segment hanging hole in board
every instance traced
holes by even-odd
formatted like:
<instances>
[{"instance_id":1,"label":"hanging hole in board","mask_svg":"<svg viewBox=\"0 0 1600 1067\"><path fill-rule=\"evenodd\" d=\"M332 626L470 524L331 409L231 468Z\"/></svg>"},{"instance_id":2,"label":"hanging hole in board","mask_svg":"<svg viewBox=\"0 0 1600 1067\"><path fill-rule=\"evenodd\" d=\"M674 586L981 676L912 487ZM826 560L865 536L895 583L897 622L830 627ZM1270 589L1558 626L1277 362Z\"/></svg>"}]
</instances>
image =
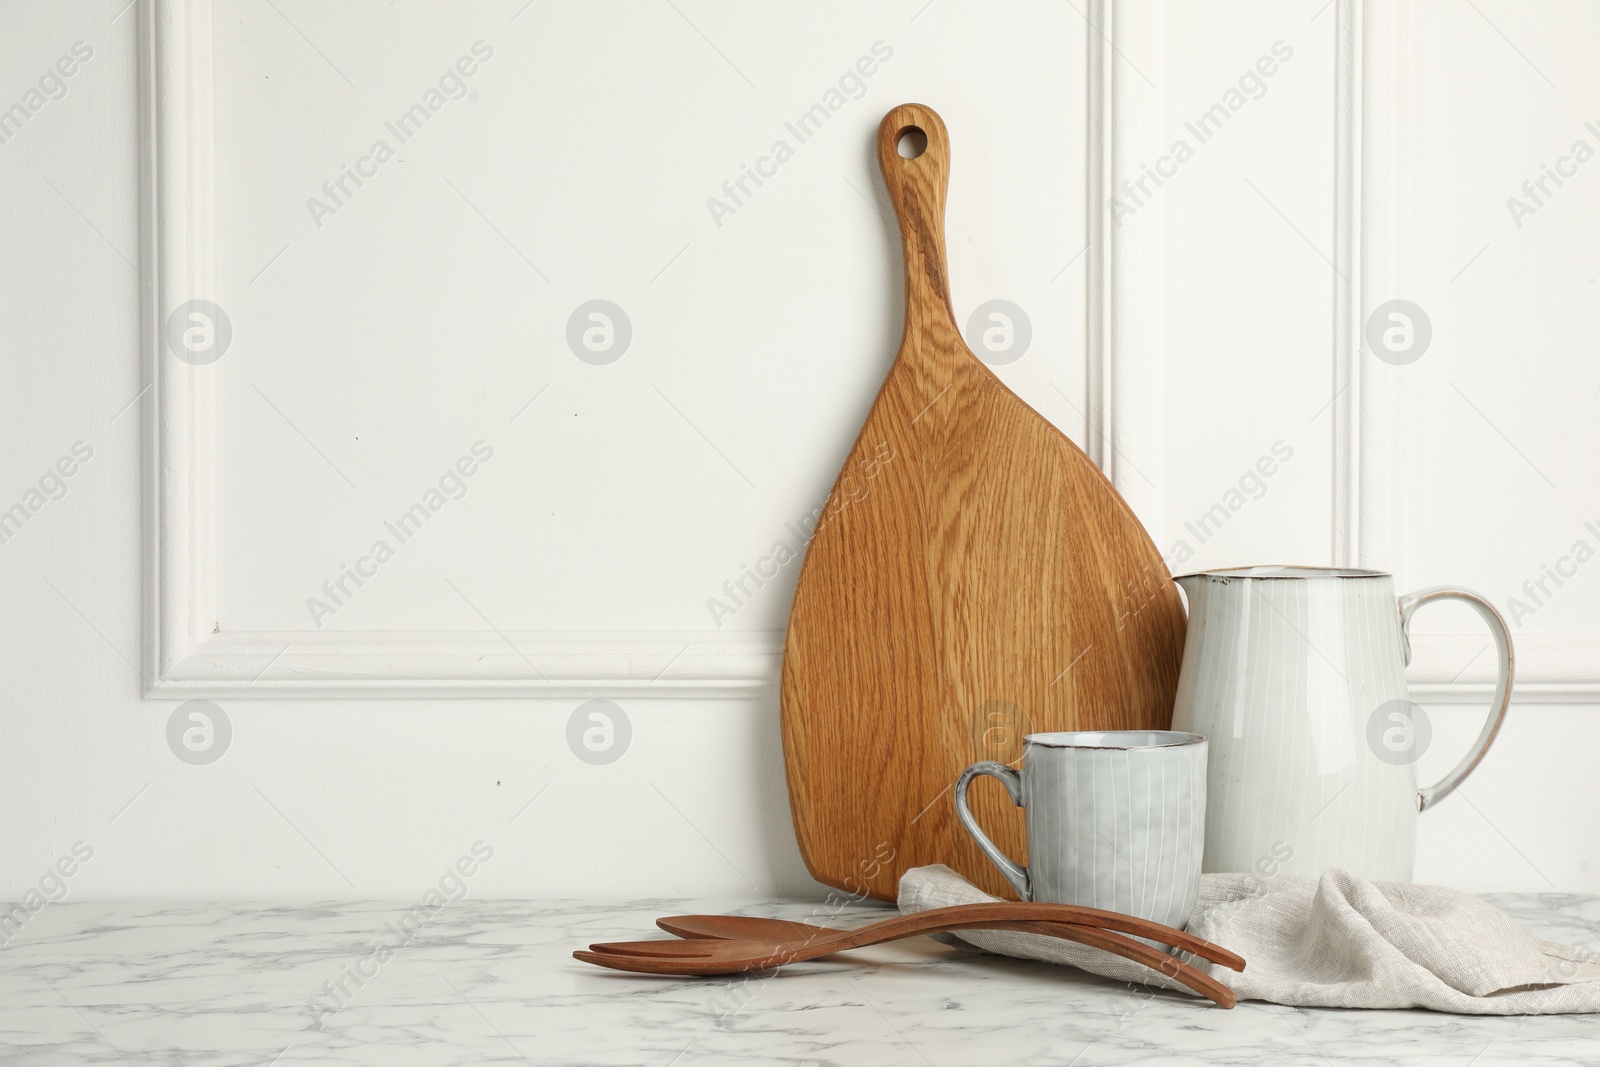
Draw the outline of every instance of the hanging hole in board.
<instances>
[{"instance_id":1,"label":"hanging hole in board","mask_svg":"<svg viewBox=\"0 0 1600 1067\"><path fill-rule=\"evenodd\" d=\"M927 134L918 126L907 126L900 131L897 138L897 151L902 158L915 159L921 156L927 148Z\"/></svg>"}]
</instances>

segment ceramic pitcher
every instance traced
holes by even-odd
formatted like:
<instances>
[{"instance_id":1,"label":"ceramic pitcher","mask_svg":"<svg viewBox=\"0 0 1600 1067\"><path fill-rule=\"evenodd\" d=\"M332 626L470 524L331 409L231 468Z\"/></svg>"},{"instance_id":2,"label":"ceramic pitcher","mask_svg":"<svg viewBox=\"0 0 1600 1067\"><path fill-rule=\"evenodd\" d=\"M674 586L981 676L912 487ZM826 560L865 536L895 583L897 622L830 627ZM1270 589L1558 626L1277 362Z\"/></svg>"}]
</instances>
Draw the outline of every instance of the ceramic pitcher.
<instances>
[{"instance_id":1,"label":"ceramic pitcher","mask_svg":"<svg viewBox=\"0 0 1600 1067\"><path fill-rule=\"evenodd\" d=\"M1436 586L1395 599L1390 575L1378 571L1300 567L1252 567L1196 573L1175 578L1189 602L1189 621L1172 728L1205 735L1210 741L1204 871L1316 876L1329 867L1344 867L1372 880L1411 881L1418 814L1452 792L1481 760L1500 729L1510 698L1514 659L1505 621L1491 604L1467 590ZM1442 781L1418 790L1414 765L1431 740L1427 717L1410 701L1402 670L1410 658L1408 625L1420 606L1447 598L1466 602L1487 622L1498 652L1498 675L1490 715L1471 750Z\"/></svg>"}]
</instances>

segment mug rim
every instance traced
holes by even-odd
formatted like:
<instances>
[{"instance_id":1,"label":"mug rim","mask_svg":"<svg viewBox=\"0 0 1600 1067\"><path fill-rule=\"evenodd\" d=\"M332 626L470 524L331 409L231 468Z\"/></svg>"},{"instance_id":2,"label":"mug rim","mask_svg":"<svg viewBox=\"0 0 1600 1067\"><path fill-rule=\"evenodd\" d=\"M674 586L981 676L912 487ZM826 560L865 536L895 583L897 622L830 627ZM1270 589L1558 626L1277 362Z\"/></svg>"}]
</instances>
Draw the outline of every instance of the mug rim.
<instances>
[{"instance_id":1,"label":"mug rim","mask_svg":"<svg viewBox=\"0 0 1600 1067\"><path fill-rule=\"evenodd\" d=\"M1119 751L1170 749L1204 743L1208 739L1203 735L1183 731L1165 730L1081 730L1077 731L1054 731L1029 734L1024 737L1025 745L1035 745L1043 748ZM1086 738L1146 737L1153 734L1171 739L1155 744L1077 744L1071 739Z\"/></svg>"},{"instance_id":2,"label":"mug rim","mask_svg":"<svg viewBox=\"0 0 1600 1067\"><path fill-rule=\"evenodd\" d=\"M1199 577L1237 579L1272 580L1319 578L1351 579L1364 578L1392 578L1392 573L1385 571L1359 568L1290 564L1265 564L1212 569L1173 576L1174 580Z\"/></svg>"}]
</instances>

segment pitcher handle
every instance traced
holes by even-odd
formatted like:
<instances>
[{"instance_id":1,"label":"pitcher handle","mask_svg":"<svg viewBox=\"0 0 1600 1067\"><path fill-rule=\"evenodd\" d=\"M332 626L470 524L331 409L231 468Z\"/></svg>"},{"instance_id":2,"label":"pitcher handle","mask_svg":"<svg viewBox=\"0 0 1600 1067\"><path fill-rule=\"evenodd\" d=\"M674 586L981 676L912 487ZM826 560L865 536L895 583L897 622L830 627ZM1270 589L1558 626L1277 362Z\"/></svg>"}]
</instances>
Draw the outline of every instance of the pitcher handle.
<instances>
[{"instance_id":1,"label":"pitcher handle","mask_svg":"<svg viewBox=\"0 0 1600 1067\"><path fill-rule=\"evenodd\" d=\"M954 801L959 820L978 846L1019 894L1021 901L1032 901L1030 877L1028 869L1018 864L997 847L977 822L968 805L967 796L968 787L977 776L986 775L999 779L1005 786L1015 805L1024 806L1020 772L1006 765L993 761L981 761L970 766L962 772L954 788Z\"/></svg>"},{"instance_id":2,"label":"pitcher handle","mask_svg":"<svg viewBox=\"0 0 1600 1067\"><path fill-rule=\"evenodd\" d=\"M1488 625L1498 652L1498 675L1490 713L1474 745L1455 767L1441 781L1418 791L1418 811L1426 810L1454 791L1481 761L1503 725L1509 705L1514 673L1514 653L1507 625L1497 609L1482 597L1468 590L1439 586L1416 591L1399 598L1402 638L1405 642L1406 662L1410 659L1409 624L1414 613L1424 605L1443 600L1459 600L1471 606Z\"/></svg>"}]
</instances>

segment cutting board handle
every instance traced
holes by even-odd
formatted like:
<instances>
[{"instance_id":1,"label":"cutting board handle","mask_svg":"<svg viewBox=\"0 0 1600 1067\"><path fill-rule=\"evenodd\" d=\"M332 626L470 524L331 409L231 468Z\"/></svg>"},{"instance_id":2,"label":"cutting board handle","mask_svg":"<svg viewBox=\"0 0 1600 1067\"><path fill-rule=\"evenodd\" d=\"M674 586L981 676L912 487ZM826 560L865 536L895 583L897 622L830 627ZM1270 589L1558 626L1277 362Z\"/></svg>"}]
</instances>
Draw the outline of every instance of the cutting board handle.
<instances>
[{"instance_id":1,"label":"cutting board handle","mask_svg":"<svg viewBox=\"0 0 1600 1067\"><path fill-rule=\"evenodd\" d=\"M949 294L944 232L944 214L950 162L948 133L938 114L924 105L908 103L890 110L880 124L877 137L878 161L899 222L903 245L905 286L905 332L908 337L924 332L930 325L957 331ZM910 151L923 149L911 159L901 153L902 138Z\"/></svg>"}]
</instances>

